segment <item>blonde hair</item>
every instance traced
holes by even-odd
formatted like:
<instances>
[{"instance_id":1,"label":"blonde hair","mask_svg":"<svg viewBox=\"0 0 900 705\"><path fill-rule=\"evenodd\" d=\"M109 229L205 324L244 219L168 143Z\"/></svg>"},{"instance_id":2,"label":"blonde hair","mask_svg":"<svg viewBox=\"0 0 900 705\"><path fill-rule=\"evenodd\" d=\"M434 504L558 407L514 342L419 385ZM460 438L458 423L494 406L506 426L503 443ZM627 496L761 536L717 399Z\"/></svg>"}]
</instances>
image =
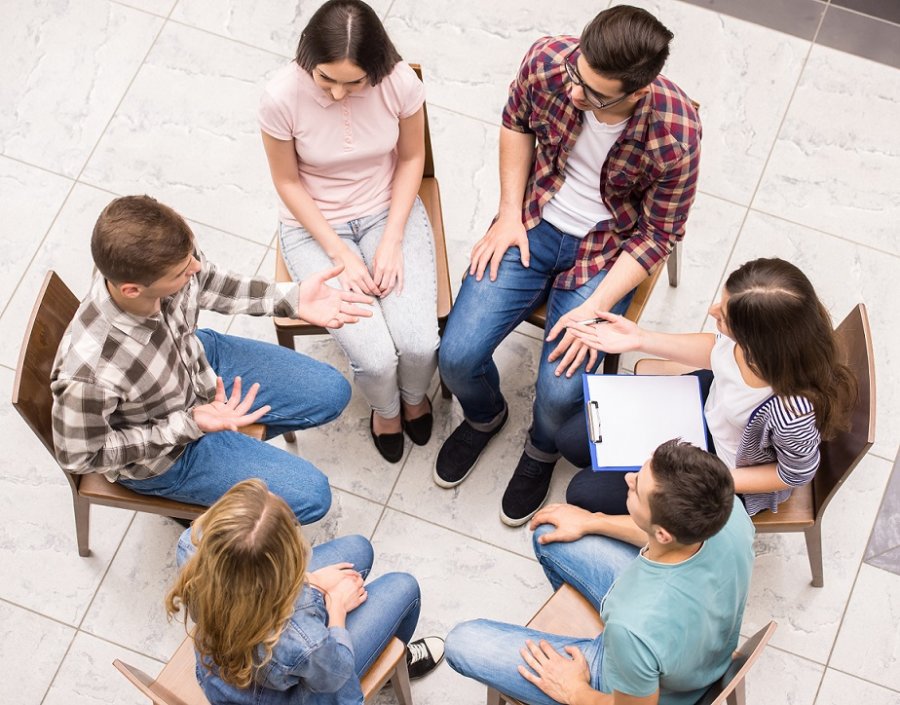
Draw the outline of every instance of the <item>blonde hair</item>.
<instances>
[{"instance_id":1,"label":"blonde hair","mask_svg":"<svg viewBox=\"0 0 900 705\"><path fill-rule=\"evenodd\" d=\"M294 603L304 582L311 547L300 532L300 525L285 501L269 492L265 482L251 478L236 485L195 521L190 535L197 552L183 567L165 600L167 612L170 618L183 607L195 622L194 641L202 663L214 663L223 681L240 688L247 688L253 680L255 672L272 658L273 649L294 609Z\"/></svg>"}]
</instances>

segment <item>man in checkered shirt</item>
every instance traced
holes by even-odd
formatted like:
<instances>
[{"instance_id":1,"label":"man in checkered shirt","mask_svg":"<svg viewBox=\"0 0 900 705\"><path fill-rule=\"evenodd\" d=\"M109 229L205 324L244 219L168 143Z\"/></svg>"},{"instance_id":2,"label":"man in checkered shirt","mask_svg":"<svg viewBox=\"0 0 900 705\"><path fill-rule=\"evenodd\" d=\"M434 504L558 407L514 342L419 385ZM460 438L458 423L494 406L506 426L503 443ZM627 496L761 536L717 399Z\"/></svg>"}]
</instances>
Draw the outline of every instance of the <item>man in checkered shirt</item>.
<instances>
[{"instance_id":1,"label":"man in checkered shirt","mask_svg":"<svg viewBox=\"0 0 900 705\"><path fill-rule=\"evenodd\" d=\"M434 479L443 488L455 487L468 476L482 451L506 422L508 410L492 355L498 344L539 306L547 302L546 341L541 352L531 425L523 452L502 499L501 520L514 527L525 523L545 501L558 452L556 435L563 423L579 412L583 400L581 371L595 371L601 358L564 330L571 323L591 321L601 312L625 313L636 286L660 265L683 236L688 213L695 196L700 152L700 123L689 97L661 74L673 34L646 10L618 5L598 14L580 36L541 37L528 51L510 88L500 133L500 201L497 217L471 253L470 266L448 321L440 351L441 377L460 401L465 419L445 442L436 459Z\"/></svg>"},{"instance_id":2,"label":"man in checkered shirt","mask_svg":"<svg viewBox=\"0 0 900 705\"><path fill-rule=\"evenodd\" d=\"M306 460L238 432L239 428L259 421L267 426L268 436L321 425L337 417L350 399L350 386L340 373L329 366L282 347L196 328L201 308L223 313L299 317L318 325L337 327L372 314L354 304L369 301L368 297L328 287L324 282L340 273L338 269L323 272L300 284L277 284L261 277L243 277L217 268L198 251L190 227L175 211L145 195L114 199L102 212L93 231L91 245L96 271L90 290L61 341L51 378L54 443L59 464L72 473L96 472L137 492L208 506L236 483L251 476L264 479L272 491L284 497L302 523L319 520L330 507L331 495L327 477ZM254 382L244 395L242 380Z\"/></svg>"}]
</instances>

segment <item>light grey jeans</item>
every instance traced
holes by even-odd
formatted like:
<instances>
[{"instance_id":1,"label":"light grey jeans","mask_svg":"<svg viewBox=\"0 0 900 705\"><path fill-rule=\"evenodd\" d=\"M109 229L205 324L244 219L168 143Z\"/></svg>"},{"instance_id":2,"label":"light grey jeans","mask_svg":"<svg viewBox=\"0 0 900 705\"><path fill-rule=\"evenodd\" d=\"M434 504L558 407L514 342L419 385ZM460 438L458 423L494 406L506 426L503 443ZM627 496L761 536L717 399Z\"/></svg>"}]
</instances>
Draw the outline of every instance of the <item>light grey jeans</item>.
<instances>
[{"instance_id":1,"label":"light grey jeans","mask_svg":"<svg viewBox=\"0 0 900 705\"><path fill-rule=\"evenodd\" d=\"M439 337L436 315L436 286L434 244L432 230L421 200L417 196L405 226L402 246L404 279L402 293L392 292L385 297L376 299L372 318L360 318L359 322L330 332L348 357L355 380L373 410L387 419L400 413L400 399L409 404L419 404L426 394L436 368ZM301 280L332 265L332 261L305 228L282 224L280 228L281 251L293 280ZM360 218L333 227L336 233L363 261L370 269L387 221L388 210ZM339 286L337 280L331 280L332 285Z\"/></svg>"}]
</instances>

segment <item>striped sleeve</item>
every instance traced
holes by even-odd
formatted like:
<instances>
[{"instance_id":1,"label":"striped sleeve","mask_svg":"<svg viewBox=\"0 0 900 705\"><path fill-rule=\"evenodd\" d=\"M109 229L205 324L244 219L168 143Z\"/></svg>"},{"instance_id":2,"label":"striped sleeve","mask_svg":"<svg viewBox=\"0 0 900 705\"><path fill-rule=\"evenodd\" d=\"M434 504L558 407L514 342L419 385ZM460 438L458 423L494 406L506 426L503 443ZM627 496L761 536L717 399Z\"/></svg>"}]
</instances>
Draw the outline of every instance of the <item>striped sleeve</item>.
<instances>
[{"instance_id":1,"label":"striped sleeve","mask_svg":"<svg viewBox=\"0 0 900 705\"><path fill-rule=\"evenodd\" d=\"M776 456L776 466L779 477L788 485L796 487L808 484L813 478L819 466L820 460L819 448L821 440L812 406L807 399L795 396L785 400L779 398L772 411L772 441Z\"/></svg>"}]
</instances>

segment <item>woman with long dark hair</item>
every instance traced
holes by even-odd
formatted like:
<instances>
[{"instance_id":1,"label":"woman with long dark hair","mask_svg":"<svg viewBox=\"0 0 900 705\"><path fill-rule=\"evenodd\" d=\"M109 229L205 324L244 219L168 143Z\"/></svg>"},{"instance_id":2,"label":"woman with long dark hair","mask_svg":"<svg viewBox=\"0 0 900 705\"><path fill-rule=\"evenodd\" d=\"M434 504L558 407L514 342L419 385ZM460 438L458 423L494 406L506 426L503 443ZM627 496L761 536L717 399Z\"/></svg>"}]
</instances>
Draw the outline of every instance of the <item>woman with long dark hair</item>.
<instances>
[{"instance_id":1,"label":"woman with long dark hair","mask_svg":"<svg viewBox=\"0 0 900 705\"><path fill-rule=\"evenodd\" d=\"M621 316L605 314L606 322L593 326L578 325L570 329L590 347L610 353L640 351L698 368L705 399L704 412L713 451L732 469L736 489L751 516L765 509L774 510L791 495L792 488L810 483L819 465L819 444L848 425L849 412L856 395L856 379L840 360L830 316L805 275L796 266L781 259L762 259L747 262L728 276L720 301L709 309L717 323L718 333L669 334L645 330ZM568 502L592 511L623 514L626 489L620 473L594 472L588 467L573 478L568 490ZM584 467L590 464L585 423L580 416L564 424L557 441L562 452L572 462Z\"/></svg>"},{"instance_id":2,"label":"woman with long dark hair","mask_svg":"<svg viewBox=\"0 0 900 705\"><path fill-rule=\"evenodd\" d=\"M403 62L374 10L360 0L329 0L317 10L301 34L295 60L275 74L262 96L259 113L263 141L274 185L281 202L279 235L282 254L293 279L302 280L326 266L343 265L338 280L341 288L376 296L373 316L352 331L330 331L349 358L355 381L371 407L370 430L376 448L387 461L398 462L403 456L405 430L415 444L424 445L431 438L432 410L426 395L437 363L438 337L433 233L418 194L424 166L424 87L408 64Z\"/></svg>"}]
</instances>

